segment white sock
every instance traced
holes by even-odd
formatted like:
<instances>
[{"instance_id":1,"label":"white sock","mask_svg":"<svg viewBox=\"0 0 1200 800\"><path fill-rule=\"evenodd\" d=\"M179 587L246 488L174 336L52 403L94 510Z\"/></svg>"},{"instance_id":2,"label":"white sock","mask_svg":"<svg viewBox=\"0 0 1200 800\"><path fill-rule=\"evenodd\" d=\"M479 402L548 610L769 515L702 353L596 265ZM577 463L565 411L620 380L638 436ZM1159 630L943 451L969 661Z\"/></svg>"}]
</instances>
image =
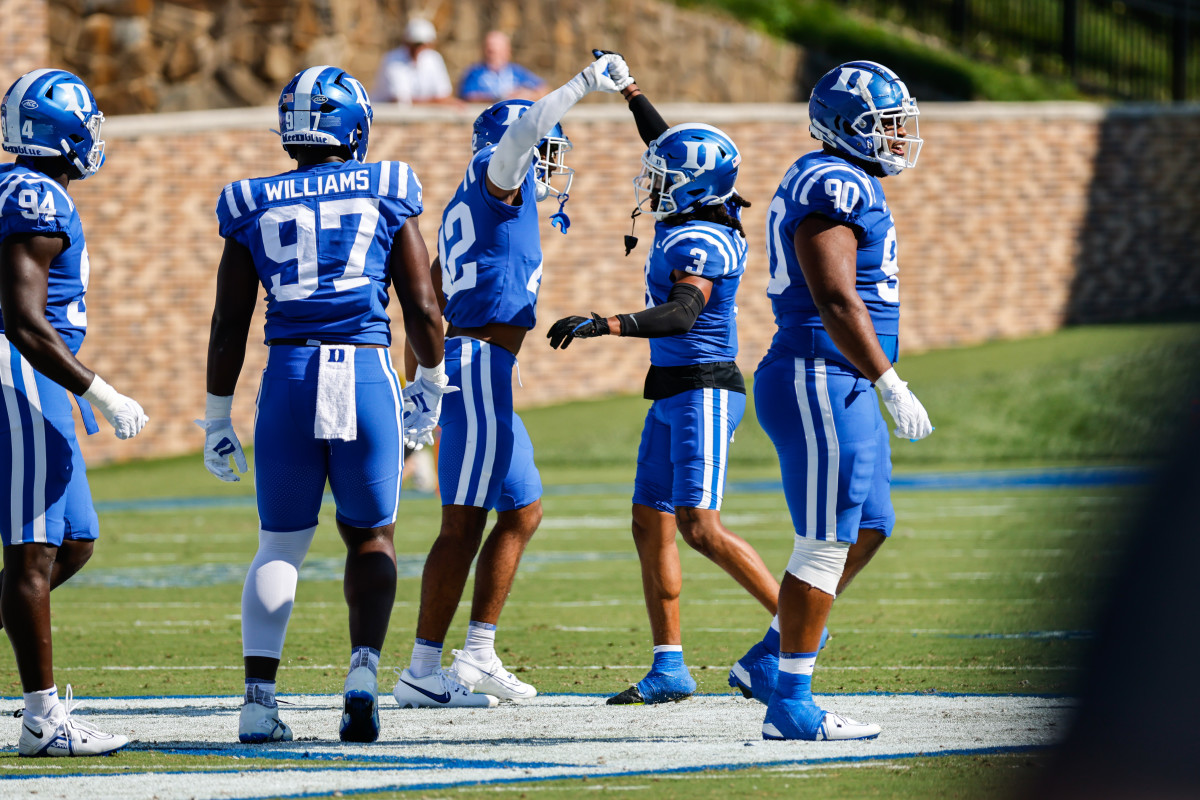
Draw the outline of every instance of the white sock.
<instances>
[{"instance_id":1,"label":"white sock","mask_svg":"<svg viewBox=\"0 0 1200 800\"><path fill-rule=\"evenodd\" d=\"M491 661L495 656L494 646L497 627L492 624L474 621L470 620L464 650L478 661L485 662Z\"/></svg>"},{"instance_id":2,"label":"white sock","mask_svg":"<svg viewBox=\"0 0 1200 800\"><path fill-rule=\"evenodd\" d=\"M47 689L24 694L24 715L39 721L48 718L53 710L59 703L59 699L56 684Z\"/></svg>"},{"instance_id":3,"label":"white sock","mask_svg":"<svg viewBox=\"0 0 1200 800\"><path fill-rule=\"evenodd\" d=\"M443 649L443 643L416 638L414 642L410 664L409 671L415 678L422 678L431 674L440 668Z\"/></svg>"}]
</instances>

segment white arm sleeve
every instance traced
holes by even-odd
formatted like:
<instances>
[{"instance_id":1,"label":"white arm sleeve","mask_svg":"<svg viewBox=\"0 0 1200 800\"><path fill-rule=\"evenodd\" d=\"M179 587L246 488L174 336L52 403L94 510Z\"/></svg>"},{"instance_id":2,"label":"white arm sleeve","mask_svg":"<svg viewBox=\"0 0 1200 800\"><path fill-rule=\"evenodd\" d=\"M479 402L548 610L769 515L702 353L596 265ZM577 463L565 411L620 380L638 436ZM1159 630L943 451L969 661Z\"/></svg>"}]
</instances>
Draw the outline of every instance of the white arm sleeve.
<instances>
[{"instance_id":1,"label":"white arm sleeve","mask_svg":"<svg viewBox=\"0 0 1200 800\"><path fill-rule=\"evenodd\" d=\"M589 85L581 75L577 75L565 84L539 100L523 115L506 129L489 163L487 174L492 183L501 189L511 191L520 187L530 167L536 146L562 118L568 110L589 92Z\"/></svg>"}]
</instances>

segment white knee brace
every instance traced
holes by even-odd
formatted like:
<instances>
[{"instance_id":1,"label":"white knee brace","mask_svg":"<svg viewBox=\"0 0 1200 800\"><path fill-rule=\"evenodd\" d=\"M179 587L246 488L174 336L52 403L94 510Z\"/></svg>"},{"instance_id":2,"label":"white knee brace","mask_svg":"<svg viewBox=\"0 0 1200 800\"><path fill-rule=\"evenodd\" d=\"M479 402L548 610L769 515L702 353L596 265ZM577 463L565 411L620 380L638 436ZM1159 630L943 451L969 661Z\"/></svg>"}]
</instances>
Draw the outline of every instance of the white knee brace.
<instances>
[{"instance_id":1,"label":"white knee brace","mask_svg":"<svg viewBox=\"0 0 1200 800\"><path fill-rule=\"evenodd\" d=\"M310 547L316 527L304 530L291 532L275 532L260 530L258 550L250 565L244 585L242 599L242 621L243 655L280 659L288 623L295 597L299 569Z\"/></svg>"},{"instance_id":2,"label":"white knee brace","mask_svg":"<svg viewBox=\"0 0 1200 800\"><path fill-rule=\"evenodd\" d=\"M838 584L842 575L850 546L849 543L819 540L796 536L793 553L785 570L798 579L825 593L836 596Z\"/></svg>"}]
</instances>

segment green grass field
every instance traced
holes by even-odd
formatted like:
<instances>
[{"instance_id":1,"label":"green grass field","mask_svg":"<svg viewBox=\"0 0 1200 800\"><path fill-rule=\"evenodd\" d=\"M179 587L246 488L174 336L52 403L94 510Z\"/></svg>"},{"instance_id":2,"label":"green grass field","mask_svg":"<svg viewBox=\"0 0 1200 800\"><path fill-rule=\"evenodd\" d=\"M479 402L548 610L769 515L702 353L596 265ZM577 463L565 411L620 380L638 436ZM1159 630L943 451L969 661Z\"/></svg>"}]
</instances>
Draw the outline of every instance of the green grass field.
<instances>
[{"instance_id":1,"label":"green grass field","mask_svg":"<svg viewBox=\"0 0 1200 800\"><path fill-rule=\"evenodd\" d=\"M820 693L861 692L1070 693L1090 625L1091 603L1103 589L1136 488L1096 487L894 492L898 521L893 540L836 605L829 624L834 638L821 657L814 686ZM255 548L257 523L250 482L219 484L192 457L98 468L90 473L104 533L88 568L53 596L57 682L93 697L215 695L235 703L240 690L240 584ZM898 478L913 472L1151 463L1166 452L1170 434L1195 414L1184 376L1200 324L1165 323L1066 330L1053 336L904 358L900 370L927 407L938 430L928 441L893 445ZM641 677L650 662L650 644L628 519L632 463L645 400L619 397L523 412L548 489L543 527L530 546L503 618L497 644L506 665L546 693L614 693ZM583 788L604 786L636 796L708 797L743 792L782 797L802 786L832 797L1003 796L1040 758L1010 753L876 761L864 765L651 775L509 786L542 797L574 796ZM280 676L281 693L339 693L348 650L341 576L342 551L328 502L301 580ZM770 617L722 572L680 542L685 577L682 604L685 652L703 693L727 693L727 668L760 635ZM390 667L406 664L416 617L421 565L438 525L439 505L432 497L405 497L395 539L401 578L380 678L384 692L392 686ZM791 526L781 492L731 490L725 498L723 520L756 547L769 565L782 568L791 552ZM105 769L128 773L230 769L230 756L195 757L146 747L104 760ZM770 445L749 412L732 448L731 483L778 477ZM13 749L0 753L0 781L38 773L62 774L63 764L19 764ZM8 648L0 657L0 695L21 696ZM501 788L422 790L427 797L493 797ZM467 621L461 612L446 647L460 646ZM286 769L296 765L267 760L237 768ZM176 498L164 508L146 501Z\"/></svg>"}]
</instances>

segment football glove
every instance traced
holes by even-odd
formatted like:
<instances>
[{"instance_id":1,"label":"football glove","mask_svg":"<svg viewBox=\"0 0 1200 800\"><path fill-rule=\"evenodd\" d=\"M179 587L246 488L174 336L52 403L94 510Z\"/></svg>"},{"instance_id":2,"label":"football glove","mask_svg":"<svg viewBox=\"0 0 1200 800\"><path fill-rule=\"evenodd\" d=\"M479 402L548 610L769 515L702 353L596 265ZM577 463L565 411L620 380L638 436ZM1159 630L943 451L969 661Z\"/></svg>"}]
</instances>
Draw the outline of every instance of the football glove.
<instances>
[{"instance_id":1,"label":"football glove","mask_svg":"<svg viewBox=\"0 0 1200 800\"><path fill-rule=\"evenodd\" d=\"M111 424L118 439L125 440L137 435L149 421L141 405L131 398L119 393L97 375L82 397L101 411L106 420Z\"/></svg>"},{"instance_id":2,"label":"football glove","mask_svg":"<svg viewBox=\"0 0 1200 800\"><path fill-rule=\"evenodd\" d=\"M434 444L434 430L437 426L441 411L443 395L459 390L449 384L443 362L433 368L419 367L416 379L404 387L403 392L404 416L403 420L405 444L418 451L424 446Z\"/></svg>"},{"instance_id":3,"label":"football glove","mask_svg":"<svg viewBox=\"0 0 1200 800\"><path fill-rule=\"evenodd\" d=\"M592 311L591 318L576 316L563 317L552 325L547 335L552 348L565 350L574 338L589 338L611 334L607 319Z\"/></svg>"},{"instance_id":4,"label":"football glove","mask_svg":"<svg viewBox=\"0 0 1200 800\"><path fill-rule=\"evenodd\" d=\"M206 400L206 419L193 421L205 431L205 443L203 455L204 465L209 472L220 480L228 482L241 481L230 464L231 457L238 472L245 473L248 468L246 457L231 422L232 396L216 396L208 393Z\"/></svg>"},{"instance_id":5,"label":"football glove","mask_svg":"<svg viewBox=\"0 0 1200 800\"><path fill-rule=\"evenodd\" d=\"M621 60L610 64L608 68L608 74L616 87L617 91L622 91L637 81L629 73L628 65L620 54L612 51L593 49L592 52L597 59L607 55L621 56Z\"/></svg>"},{"instance_id":6,"label":"football glove","mask_svg":"<svg viewBox=\"0 0 1200 800\"><path fill-rule=\"evenodd\" d=\"M926 437L934 430L928 415L921 403L907 387L907 383L900 379L893 368L889 368L876 382L876 386L887 409L895 423L895 435L900 438L905 438L915 441Z\"/></svg>"},{"instance_id":7,"label":"football glove","mask_svg":"<svg viewBox=\"0 0 1200 800\"><path fill-rule=\"evenodd\" d=\"M628 79L628 69L620 55L613 53L609 53L601 56L594 62L579 73L578 78L582 80L587 92L600 91L615 93L619 91L613 77L609 77L614 69L623 74L625 79Z\"/></svg>"}]
</instances>

